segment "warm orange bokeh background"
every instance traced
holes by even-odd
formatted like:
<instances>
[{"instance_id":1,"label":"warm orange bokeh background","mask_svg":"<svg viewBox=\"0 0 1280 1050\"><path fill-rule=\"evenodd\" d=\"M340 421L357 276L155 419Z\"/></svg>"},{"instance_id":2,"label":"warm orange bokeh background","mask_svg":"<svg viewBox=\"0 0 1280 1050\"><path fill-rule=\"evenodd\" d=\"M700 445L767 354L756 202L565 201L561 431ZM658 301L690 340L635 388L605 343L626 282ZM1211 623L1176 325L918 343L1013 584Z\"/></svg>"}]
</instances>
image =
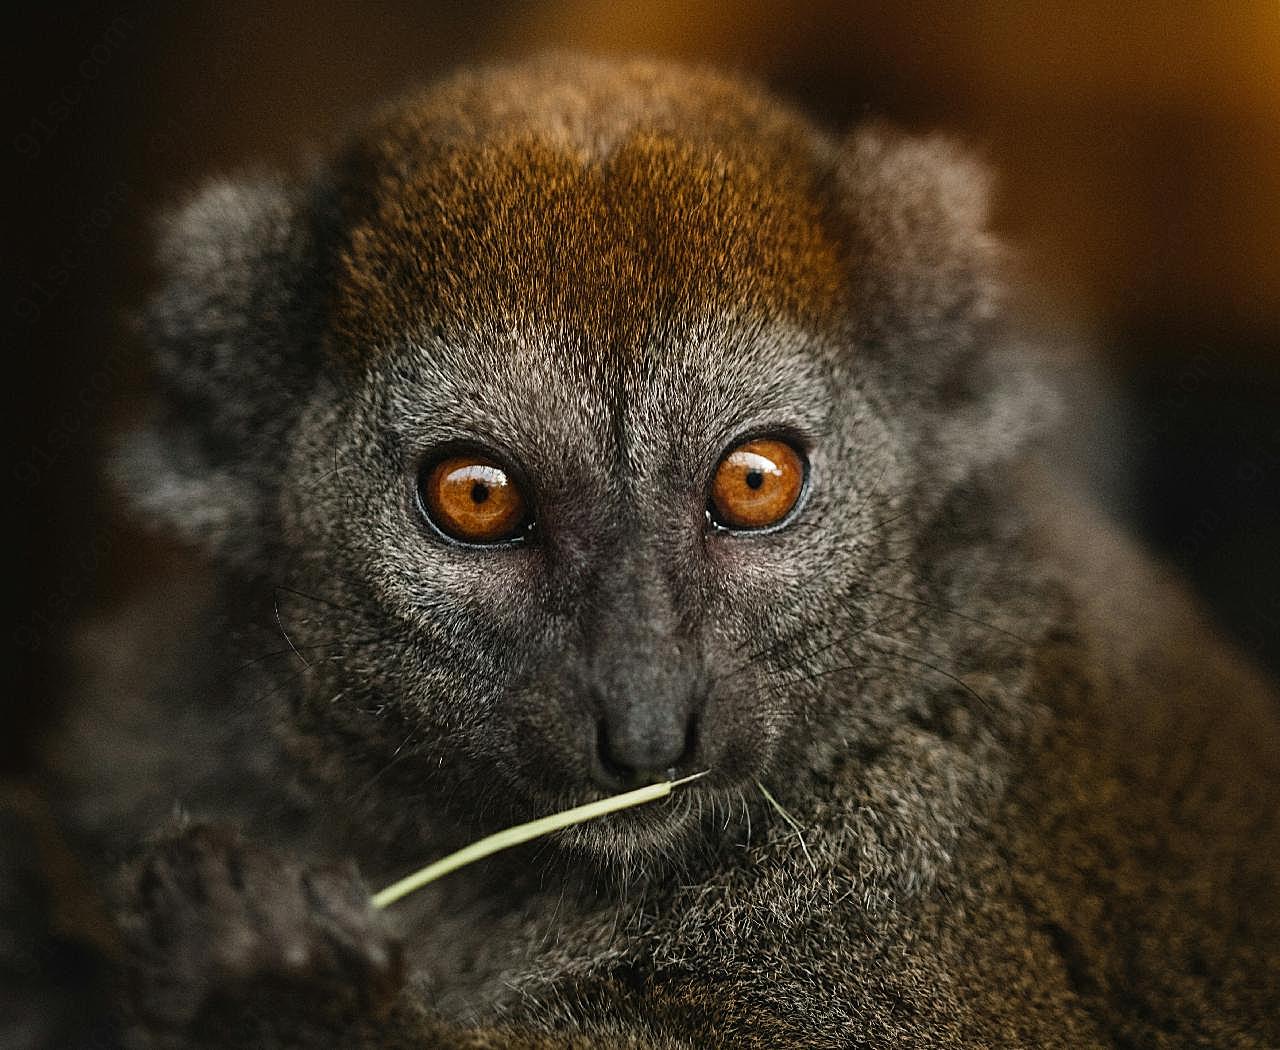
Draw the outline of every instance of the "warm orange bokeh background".
<instances>
[{"instance_id":1,"label":"warm orange bokeh background","mask_svg":"<svg viewBox=\"0 0 1280 1050\"><path fill-rule=\"evenodd\" d=\"M295 3L229 3L199 11L125 14L133 26L103 74L121 81L118 105L100 117L95 168L117 167L144 194L171 192L206 172L260 159L288 161L301 141L320 142L385 95L467 60L566 46L609 52L649 52L730 66L762 77L837 128L876 113L913 127L952 130L980 146L1003 172L1003 225L1033 253L1034 266L1063 299L1117 330L1226 321L1235 329L1274 336L1280 321L1280 5L1273 0L1198 3L891 3L675 0L634 3L589 0L493 5ZM150 147L155 131L175 129L178 145L164 152Z\"/></svg>"}]
</instances>

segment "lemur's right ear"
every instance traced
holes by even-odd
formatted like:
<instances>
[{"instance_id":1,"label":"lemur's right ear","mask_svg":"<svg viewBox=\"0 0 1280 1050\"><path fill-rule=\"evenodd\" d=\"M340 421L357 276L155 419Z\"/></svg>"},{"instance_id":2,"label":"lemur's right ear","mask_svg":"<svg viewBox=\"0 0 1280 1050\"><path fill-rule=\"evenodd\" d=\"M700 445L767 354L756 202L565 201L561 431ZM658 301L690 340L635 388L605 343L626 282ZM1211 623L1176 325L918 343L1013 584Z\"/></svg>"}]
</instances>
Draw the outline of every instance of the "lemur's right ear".
<instances>
[{"instance_id":1,"label":"lemur's right ear","mask_svg":"<svg viewBox=\"0 0 1280 1050\"><path fill-rule=\"evenodd\" d=\"M217 556L250 567L266 558L285 440L313 383L321 360L327 283L325 194L319 179L296 185L269 175L210 184L163 220L159 248L161 284L142 316L141 332L149 346L158 383L159 402L151 419L126 437L115 458L114 471L138 509L149 521L158 521Z\"/></svg>"}]
</instances>

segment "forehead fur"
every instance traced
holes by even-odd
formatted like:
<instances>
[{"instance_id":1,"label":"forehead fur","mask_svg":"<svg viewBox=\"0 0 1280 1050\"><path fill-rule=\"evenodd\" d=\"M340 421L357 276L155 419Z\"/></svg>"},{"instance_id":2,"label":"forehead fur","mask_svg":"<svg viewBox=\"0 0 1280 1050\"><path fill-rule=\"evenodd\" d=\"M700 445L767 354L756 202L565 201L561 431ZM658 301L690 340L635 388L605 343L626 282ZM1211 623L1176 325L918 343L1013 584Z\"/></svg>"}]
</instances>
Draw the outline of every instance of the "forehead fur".
<instances>
[{"instance_id":1,"label":"forehead fur","mask_svg":"<svg viewBox=\"0 0 1280 1050\"><path fill-rule=\"evenodd\" d=\"M603 354L625 354L669 324L706 314L745 314L806 324L828 320L843 296L842 256L831 235L826 188L832 166L830 145L802 119L733 80L651 64L549 59L516 68L465 74L388 111L346 159L347 185L362 187L343 202L349 228L336 288L335 323L344 353L364 357L420 331L466 339L489 331L567 326L580 332Z\"/></svg>"}]
</instances>

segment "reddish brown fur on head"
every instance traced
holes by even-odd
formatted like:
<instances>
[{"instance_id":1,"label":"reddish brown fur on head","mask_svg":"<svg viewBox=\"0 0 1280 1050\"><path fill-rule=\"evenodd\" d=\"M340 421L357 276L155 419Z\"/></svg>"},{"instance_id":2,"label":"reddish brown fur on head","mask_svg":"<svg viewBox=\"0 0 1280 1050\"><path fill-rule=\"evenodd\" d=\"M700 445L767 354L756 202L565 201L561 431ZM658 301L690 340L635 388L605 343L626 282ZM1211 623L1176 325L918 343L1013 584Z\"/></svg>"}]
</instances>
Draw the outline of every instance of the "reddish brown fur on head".
<instances>
[{"instance_id":1,"label":"reddish brown fur on head","mask_svg":"<svg viewBox=\"0 0 1280 1050\"><path fill-rule=\"evenodd\" d=\"M601 353L627 351L657 325L699 313L752 313L800 322L828 320L841 301L845 279L840 249L829 232L827 164L815 152L833 150L811 126L734 81L642 64L605 65L577 58L575 77L566 77L563 60L549 59L513 70L467 74L391 110L349 156L348 168L362 195L347 194L348 240L341 262L334 307L342 352L360 358L414 329L462 334L484 327L573 326L598 343Z\"/></svg>"}]
</instances>

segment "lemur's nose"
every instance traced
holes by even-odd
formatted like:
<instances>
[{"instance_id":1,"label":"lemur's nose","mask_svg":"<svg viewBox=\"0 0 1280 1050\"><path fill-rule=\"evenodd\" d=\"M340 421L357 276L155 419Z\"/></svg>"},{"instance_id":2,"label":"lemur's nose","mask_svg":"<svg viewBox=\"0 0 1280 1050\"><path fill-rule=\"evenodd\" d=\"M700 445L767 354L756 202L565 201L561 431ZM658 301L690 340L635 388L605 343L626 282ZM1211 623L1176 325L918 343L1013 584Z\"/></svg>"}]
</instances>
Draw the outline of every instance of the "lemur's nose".
<instances>
[{"instance_id":1,"label":"lemur's nose","mask_svg":"<svg viewBox=\"0 0 1280 1050\"><path fill-rule=\"evenodd\" d=\"M596 761L592 764L594 777L601 787L611 790L630 788L695 772L692 767L697 750L697 715L683 716L670 711L671 718L654 718L650 710L645 718L602 718L598 724L596 744Z\"/></svg>"},{"instance_id":2,"label":"lemur's nose","mask_svg":"<svg viewBox=\"0 0 1280 1050\"><path fill-rule=\"evenodd\" d=\"M659 544L624 549L600 572L584 626L588 653L583 684L597 725L591 763L593 779L606 789L617 790L665 779L671 771L688 774L699 745L698 721L707 688L698 636L677 614L674 587Z\"/></svg>"}]
</instances>

